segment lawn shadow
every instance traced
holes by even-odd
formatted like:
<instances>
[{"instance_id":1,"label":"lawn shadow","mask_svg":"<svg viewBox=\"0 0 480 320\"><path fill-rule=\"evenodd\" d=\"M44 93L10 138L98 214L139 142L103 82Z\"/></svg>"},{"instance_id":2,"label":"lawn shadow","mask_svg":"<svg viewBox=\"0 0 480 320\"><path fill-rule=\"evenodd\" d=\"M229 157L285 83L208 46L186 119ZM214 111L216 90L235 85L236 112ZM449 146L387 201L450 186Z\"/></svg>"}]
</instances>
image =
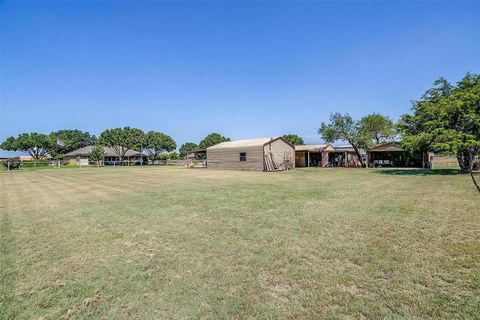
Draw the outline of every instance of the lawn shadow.
<instances>
[{"instance_id":1,"label":"lawn shadow","mask_svg":"<svg viewBox=\"0 0 480 320\"><path fill-rule=\"evenodd\" d=\"M461 172L457 169L415 169L411 168L399 169L393 169L386 168L380 169L375 170L375 173L383 174L388 175L394 175L415 176L439 175L455 175Z\"/></svg>"}]
</instances>

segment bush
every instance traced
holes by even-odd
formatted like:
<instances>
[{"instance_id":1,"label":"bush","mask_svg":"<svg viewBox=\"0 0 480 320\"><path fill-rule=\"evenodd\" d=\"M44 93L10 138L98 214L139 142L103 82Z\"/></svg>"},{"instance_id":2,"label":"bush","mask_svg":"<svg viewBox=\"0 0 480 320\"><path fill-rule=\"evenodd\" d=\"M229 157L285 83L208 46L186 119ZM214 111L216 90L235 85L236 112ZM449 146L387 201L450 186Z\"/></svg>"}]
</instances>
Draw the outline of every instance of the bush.
<instances>
[{"instance_id":1,"label":"bush","mask_svg":"<svg viewBox=\"0 0 480 320\"><path fill-rule=\"evenodd\" d=\"M18 169L20 168L21 162L17 160L5 160L1 162L3 163L2 164L7 170L9 169L11 170Z\"/></svg>"}]
</instances>

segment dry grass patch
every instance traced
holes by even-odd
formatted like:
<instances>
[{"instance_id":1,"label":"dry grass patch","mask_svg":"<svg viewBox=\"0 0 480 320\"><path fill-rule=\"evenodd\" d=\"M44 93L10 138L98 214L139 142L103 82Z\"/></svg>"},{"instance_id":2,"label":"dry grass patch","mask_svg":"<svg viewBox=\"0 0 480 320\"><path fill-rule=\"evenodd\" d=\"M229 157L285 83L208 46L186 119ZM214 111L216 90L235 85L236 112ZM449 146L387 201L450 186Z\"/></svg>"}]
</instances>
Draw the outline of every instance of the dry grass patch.
<instances>
[{"instance_id":1,"label":"dry grass patch","mask_svg":"<svg viewBox=\"0 0 480 320\"><path fill-rule=\"evenodd\" d=\"M74 170L46 170L0 173L1 191L1 294L0 319L58 319L101 318L379 318L480 318L480 244L478 240L480 197L469 176L456 175L449 171L416 171L329 169L298 169L288 172L273 173L171 168L93 168Z\"/></svg>"}]
</instances>

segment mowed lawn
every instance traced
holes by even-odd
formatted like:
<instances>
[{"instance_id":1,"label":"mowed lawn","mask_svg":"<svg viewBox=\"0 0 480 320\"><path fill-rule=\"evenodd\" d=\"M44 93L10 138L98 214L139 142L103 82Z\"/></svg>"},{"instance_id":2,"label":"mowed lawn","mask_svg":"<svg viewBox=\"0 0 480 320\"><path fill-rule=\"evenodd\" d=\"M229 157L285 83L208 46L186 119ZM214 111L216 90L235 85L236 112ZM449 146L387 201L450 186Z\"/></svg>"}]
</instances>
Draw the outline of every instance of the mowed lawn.
<instances>
[{"instance_id":1,"label":"mowed lawn","mask_svg":"<svg viewBox=\"0 0 480 320\"><path fill-rule=\"evenodd\" d=\"M7 172L0 172L1 214L0 319L51 319L110 318L114 319L189 318L232 319L275 318L352 318L432 318L480 318L480 195L469 176L451 174L448 170L303 169L274 173L157 167L114 167Z\"/></svg>"}]
</instances>

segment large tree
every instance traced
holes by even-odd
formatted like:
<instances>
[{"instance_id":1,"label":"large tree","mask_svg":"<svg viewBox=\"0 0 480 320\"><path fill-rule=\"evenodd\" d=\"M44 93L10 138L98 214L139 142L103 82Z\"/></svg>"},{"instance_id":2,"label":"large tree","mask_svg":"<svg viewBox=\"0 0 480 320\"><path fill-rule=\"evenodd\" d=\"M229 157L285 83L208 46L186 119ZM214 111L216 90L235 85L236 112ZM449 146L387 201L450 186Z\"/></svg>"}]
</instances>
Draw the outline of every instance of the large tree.
<instances>
[{"instance_id":1,"label":"large tree","mask_svg":"<svg viewBox=\"0 0 480 320\"><path fill-rule=\"evenodd\" d=\"M88 132L84 132L76 129L77 130L61 130L51 133L50 135L55 143L51 153L56 157L65 154L83 147L94 145L96 144L96 138L94 135L90 135Z\"/></svg>"},{"instance_id":2,"label":"large tree","mask_svg":"<svg viewBox=\"0 0 480 320\"><path fill-rule=\"evenodd\" d=\"M303 145L304 143L303 139L298 135L294 134L287 134L283 135L283 138L289 142L293 145Z\"/></svg>"},{"instance_id":3,"label":"large tree","mask_svg":"<svg viewBox=\"0 0 480 320\"><path fill-rule=\"evenodd\" d=\"M100 161L103 161L105 156L104 146L97 144L92 149L89 155L90 159L91 160L96 162L97 168L100 164Z\"/></svg>"},{"instance_id":4,"label":"large tree","mask_svg":"<svg viewBox=\"0 0 480 320\"><path fill-rule=\"evenodd\" d=\"M28 153L33 159L38 159L46 157L55 146L55 142L49 135L38 133L33 132L31 133L22 133L16 137L9 137L1 144L0 148L5 150L12 151L20 151Z\"/></svg>"},{"instance_id":5,"label":"large tree","mask_svg":"<svg viewBox=\"0 0 480 320\"><path fill-rule=\"evenodd\" d=\"M471 172L475 158L480 152L480 75L468 74L456 84L452 84L442 77L434 82L434 87L426 91L422 98L412 103L412 114L403 115L399 126L403 137L402 142L404 147L410 150L429 151L440 153L455 154L462 172L467 173Z\"/></svg>"},{"instance_id":6,"label":"large tree","mask_svg":"<svg viewBox=\"0 0 480 320\"><path fill-rule=\"evenodd\" d=\"M360 128L366 139L371 141L375 144L379 144L387 141L394 138L395 134L395 126L393 121L389 118L377 113L373 113L365 116L360 120Z\"/></svg>"},{"instance_id":7,"label":"large tree","mask_svg":"<svg viewBox=\"0 0 480 320\"><path fill-rule=\"evenodd\" d=\"M199 148L204 149L208 148L209 147L223 142L230 141L230 138L225 137L217 133L212 133L208 135L199 143Z\"/></svg>"},{"instance_id":8,"label":"large tree","mask_svg":"<svg viewBox=\"0 0 480 320\"><path fill-rule=\"evenodd\" d=\"M176 144L174 140L169 136L163 133L154 131L149 131L145 136L143 146L147 153L149 158L153 161L158 158L159 155L163 152L170 152L176 149Z\"/></svg>"},{"instance_id":9,"label":"large tree","mask_svg":"<svg viewBox=\"0 0 480 320\"><path fill-rule=\"evenodd\" d=\"M105 146L112 148L120 159L120 161L123 161L125 155L128 150L139 150L142 146L144 139L144 132L141 130L136 128L132 128L128 127L109 129L102 132L99 137L99 143Z\"/></svg>"},{"instance_id":10,"label":"large tree","mask_svg":"<svg viewBox=\"0 0 480 320\"><path fill-rule=\"evenodd\" d=\"M353 148L362 166L365 167L364 161L360 153L360 149L368 147L368 142L362 132L359 121L354 121L352 117L347 113L343 115L337 112L331 114L330 117L329 123L322 122L322 123L318 131L324 141L328 143L333 143L337 141L347 141Z\"/></svg>"},{"instance_id":11,"label":"large tree","mask_svg":"<svg viewBox=\"0 0 480 320\"><path fill-rule=\"evenodd\" d=\"M198 148L198 145L192 142L188 142L183 144L182 145L179 149L179 157L183 159L184 158L185 158L188 153L189 152Z\"/></svg>"}]
</instances>

